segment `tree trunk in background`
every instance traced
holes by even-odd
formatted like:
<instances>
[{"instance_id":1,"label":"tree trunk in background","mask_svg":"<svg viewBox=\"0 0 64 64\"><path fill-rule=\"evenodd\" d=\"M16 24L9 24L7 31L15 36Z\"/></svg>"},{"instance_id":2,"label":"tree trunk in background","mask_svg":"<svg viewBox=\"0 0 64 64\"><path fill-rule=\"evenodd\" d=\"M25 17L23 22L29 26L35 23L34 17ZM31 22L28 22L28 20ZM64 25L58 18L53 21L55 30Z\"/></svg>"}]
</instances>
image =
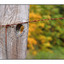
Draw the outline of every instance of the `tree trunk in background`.
<instances>
[{"instance_id":1,"label":"tree trunk in background","mask_svg":"<svg viewBox=\"0 0 64 64\"><path fill-rule=\"evenodd\" d=\"M28 30L29 25L30 24L26 23L21 25L25 26L24 27L22 34L19 29L18 31L17 28L21 28L20 27L16 25L10 26L7 27L7 47L5 44L5 27L0 27L0 59L25 59L26 57L27 44ZM0 25L15 24L22 22L28 22L29 20L29 5L0 5Z\"/></svg>"}]
</instances>

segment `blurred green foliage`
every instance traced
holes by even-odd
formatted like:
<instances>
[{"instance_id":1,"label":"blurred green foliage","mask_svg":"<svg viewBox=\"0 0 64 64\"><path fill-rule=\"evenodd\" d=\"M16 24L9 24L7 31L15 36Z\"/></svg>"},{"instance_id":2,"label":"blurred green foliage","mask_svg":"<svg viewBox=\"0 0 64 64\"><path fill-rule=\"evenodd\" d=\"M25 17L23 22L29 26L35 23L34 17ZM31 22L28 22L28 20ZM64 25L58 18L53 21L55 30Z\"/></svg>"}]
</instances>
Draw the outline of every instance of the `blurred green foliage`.
<instances>
[{"instance_id":1,"label":"blurred green foliage","mask_svg":"<svg viewBox=\"0 0 64 64\"><path fill-rule=\"evenodd\" d=\"M28 50L32 56L31 58L34 57L32 58L39 59L55 59L53 58L57 59L61 59L64 58L64 54L63 56L64 50L63 52L64 49L64 20L58 20L60 19L56 20L49 20L51 21L48 20L44 21L40 21L36 23L30 23L29 26L29 30L28 45ZM37 18L42 19L55 18L64 17L64 5L30 5L30 15L29 16L30 20L32 20L37 19L35 20L39 19ZM62 52L60 52L61 50Z\"/></svg>"}]
</instances>

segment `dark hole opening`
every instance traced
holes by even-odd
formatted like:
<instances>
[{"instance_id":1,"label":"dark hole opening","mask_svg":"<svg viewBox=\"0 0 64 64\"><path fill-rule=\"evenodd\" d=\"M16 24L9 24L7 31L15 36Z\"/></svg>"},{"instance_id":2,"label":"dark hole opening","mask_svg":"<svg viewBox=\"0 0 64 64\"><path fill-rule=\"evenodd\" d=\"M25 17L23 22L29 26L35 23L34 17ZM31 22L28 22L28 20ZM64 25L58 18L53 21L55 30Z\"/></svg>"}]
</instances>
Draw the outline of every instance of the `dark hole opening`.
<instances>
[{"instance_id":1,"label":"dark hole opening","mask_svg":"<svg viewBox=\"0 0 64 64\"><path fill-rule=\"evenodd\" d=\"M20 33L22 33L24 28L25 27L21 24L18 24L16 27L16 31L20 31Z\"/></svg>"}]
</instances>

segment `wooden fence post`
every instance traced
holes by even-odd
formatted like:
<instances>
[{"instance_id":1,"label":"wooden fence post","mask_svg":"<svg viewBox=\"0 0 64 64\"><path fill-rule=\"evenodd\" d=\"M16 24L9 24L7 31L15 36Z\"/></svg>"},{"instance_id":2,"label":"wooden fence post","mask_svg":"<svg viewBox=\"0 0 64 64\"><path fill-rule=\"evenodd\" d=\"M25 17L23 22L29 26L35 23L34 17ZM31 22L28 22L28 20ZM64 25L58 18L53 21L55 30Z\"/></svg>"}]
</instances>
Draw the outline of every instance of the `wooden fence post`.
<instances>
[{"instance_id":1,"label":"wooden fence post","mask_svg":"<svg viewBox=\"0 0 64 64\"><path fill-rule=\"evenodd\" d=\"M15 25L9 26L7 28L7 44L4 42L6 41L5 38L6 40L5 36L6 38L5 31L6 27L2 27L4 26L0 27L0 59L25 59L26 57L27 42L28 32L29 23L28 25L29 17L29 5L13 5L9 4L11 5L0 5L0 25L15 24L22 22L27 22L27 23ZM22 34L20 30L21 29L22 25L24 28Z\"/></svg>"}]
</instances>

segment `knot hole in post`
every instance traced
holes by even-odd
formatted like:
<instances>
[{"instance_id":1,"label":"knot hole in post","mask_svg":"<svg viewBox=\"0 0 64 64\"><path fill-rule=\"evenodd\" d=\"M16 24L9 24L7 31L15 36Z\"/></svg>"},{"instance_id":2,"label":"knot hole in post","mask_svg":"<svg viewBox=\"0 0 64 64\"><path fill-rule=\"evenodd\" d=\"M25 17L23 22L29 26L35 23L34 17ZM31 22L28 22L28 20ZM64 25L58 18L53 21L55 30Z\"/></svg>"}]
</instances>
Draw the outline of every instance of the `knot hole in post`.
<instances>
[{"instance_id":1,"label":"knot hole in post","mask_svg":"<svg viewBox=\"0 0 64 64\"><path fill-rule=\"evenodd\" d=\"M18 24L16 27L16 30L18 34L22 34L23 30L24 30L24 26L22 24Z\"/></svg>"}]
</instances>

